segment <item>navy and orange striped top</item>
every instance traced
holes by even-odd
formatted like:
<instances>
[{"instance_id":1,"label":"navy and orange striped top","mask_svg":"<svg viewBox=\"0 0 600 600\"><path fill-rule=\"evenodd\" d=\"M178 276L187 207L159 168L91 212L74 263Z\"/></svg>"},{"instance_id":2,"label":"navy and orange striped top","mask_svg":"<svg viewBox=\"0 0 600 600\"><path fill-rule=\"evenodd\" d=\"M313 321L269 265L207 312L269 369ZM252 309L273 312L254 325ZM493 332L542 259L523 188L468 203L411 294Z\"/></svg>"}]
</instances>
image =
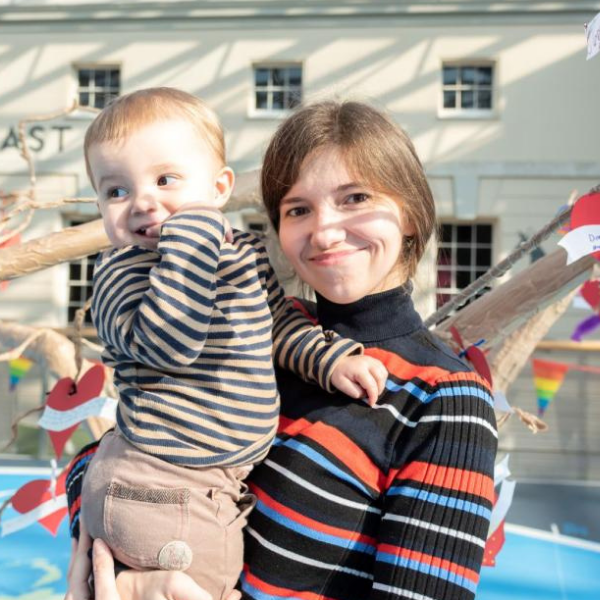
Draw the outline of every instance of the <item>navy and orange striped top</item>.
<instances>
[{"instance_id":1,"label":"navy and orange striped top","mask_svg":"<svg viewBox=\"0 0 600 600\"><path fill-rule=\"evenodd\" d=\"M226 243L224 217L214 210L196 209L173 216L163 225L157 251L131 246L101 253L96 265L92 314L100 338L105 346L103 361L114 369L114 380L119 396L117 425L127 439L139 449L173 463L191 467L255 464L265 456L276 433L279 404L273 361L331 392L330 376L339 358L362 350L362 346L316 326L284 296L260 239L236 230L233 243Z\"/></svg>"},{"instance_id":2,"label":"navy and orange striped top","mask_svg":"<svg viewBox=\"0 0 600 600\"><path fill-rule=\"evenodd\" d=\"M472 600L476 592L493 503L493 471L498 438L489 386L425 328L414 309L406 287L370 296L350 305L335 305L319 297L316 309L320 325L365 344L365 353L381 360L389 371L386 390L374 410L338 394L328 395L283 371L277 373L282 401L279 434L266 460L254 469L248 481L259 500L246 528L245 565L240 584L245 599L264 600L287 598L306 600Z\"/></svg>"}]
</instances>

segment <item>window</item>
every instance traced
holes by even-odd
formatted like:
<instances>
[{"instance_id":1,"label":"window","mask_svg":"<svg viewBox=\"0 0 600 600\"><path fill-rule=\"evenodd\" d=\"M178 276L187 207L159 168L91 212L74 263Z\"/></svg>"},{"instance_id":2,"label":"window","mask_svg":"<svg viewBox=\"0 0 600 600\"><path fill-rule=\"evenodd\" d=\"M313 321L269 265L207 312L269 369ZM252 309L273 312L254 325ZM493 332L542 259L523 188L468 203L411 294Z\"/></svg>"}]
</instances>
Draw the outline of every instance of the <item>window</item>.
<instances>
[{"instance_id":1,"label":"window","mask_svg":"<svg viewBox=\"0 0 600 600\"><path fill-rule=\"evenodd\" d=\"M493 108L493 66L489 64L444 64L442 75L442 114L454 114L480 116L489 115Z\"/></svg>"},{"instance_id":2,"label":"window","mask_svg":"<svg viewBox=\"0 0 600 600\"><path fill-rule=\"evenodd\" d=\"M95 66L97 67L82 67L77 69L78 81L78 96L79 104L83 106L101 109L105 107L108 101L118 96L120 92L120 69L116 67Z\"/></svg>"},{"instance_id":3,"label":"window","mask_svg":"<svg viewBox=\"0 0 600 600\"><path fill-rule=\"evenodd\" d=\"M446 223L441 225L441 239L438 247L437 266L437 291L436 299L438 308L447 302L462 289L482 275L492 266L492 238L493 230L491 224L452 224Z\"/></svg>"},{"instance_id":4,"label":"window","mask_svg":"<svg viewBox=\"0 0 600 600\"><path fill-rule=\"evenodd\" d=\"M86 301L92 294L92 287L94 266L97 255L97 253L69 263L69 275L68 284L69 288L68 311L68 323L72 324L74 320L76 311L84 305ZM84 325L92 325L91 312L88 310L85 315ZM72 219L66 225L73 226L86 222L81 219Z\"/></svg>"},{"instance_id":5,"label":"window","mask_svg":"<svg viewBox=\"0 0 600 600\"><path fill-rule=\"evenodd\" d=\"M302 99L302 65L276 66L270 66L256 65L254 69L254 108L256 113L286 111L298 105Z\"/></svg>"},{"instance_id":6,"label":"window","mask_svg":"<svg viewBox=\"0 0 600 600\"><path fill-rule=\"evenodd\" d=\"M242 215L243 226L244 230L255 234L260 238L264 238L266 235L268 227L268 220L265 214L259 213L247 213Z\"/></svg>"}]
</instances>

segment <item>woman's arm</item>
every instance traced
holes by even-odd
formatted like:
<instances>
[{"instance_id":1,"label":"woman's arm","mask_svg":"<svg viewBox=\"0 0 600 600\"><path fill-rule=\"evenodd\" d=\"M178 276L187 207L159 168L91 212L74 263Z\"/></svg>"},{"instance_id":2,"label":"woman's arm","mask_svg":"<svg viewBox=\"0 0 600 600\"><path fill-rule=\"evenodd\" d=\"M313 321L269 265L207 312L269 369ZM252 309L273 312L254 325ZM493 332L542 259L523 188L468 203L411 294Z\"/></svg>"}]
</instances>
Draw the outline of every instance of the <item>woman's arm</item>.
<instances>
[{"instance_id":1,"label":"woman's arm","mask_svg":"<svg viewBox=\"0 0 600 600\"><path fill-rule=\"evenodd\" d=\"M491 396L484 382L470 373L449 375L423 402L423 411L419 414L408 456L405 448L397 448L397 468L390 469L376 554L372 600L424 597L439 600L473 600L477 587L494 497L493 474L497 442L497 434Z\"/></svg>"}]
</instances>

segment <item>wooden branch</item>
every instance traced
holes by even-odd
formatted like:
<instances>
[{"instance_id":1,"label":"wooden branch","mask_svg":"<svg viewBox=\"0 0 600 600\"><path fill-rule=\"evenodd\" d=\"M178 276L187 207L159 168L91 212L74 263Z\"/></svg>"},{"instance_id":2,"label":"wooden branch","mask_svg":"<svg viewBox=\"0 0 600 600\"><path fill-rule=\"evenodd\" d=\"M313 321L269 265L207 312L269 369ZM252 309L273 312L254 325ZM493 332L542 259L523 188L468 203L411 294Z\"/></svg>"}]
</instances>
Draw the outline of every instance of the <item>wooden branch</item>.
<instances>
[{"instance_id":1,"label":"wooden branch","mask_svg":"<svg viewBox=\"0 0 600 600\"><path fill-rule=\"evenodd\" d=\"M564 314L578 290L573 290L566 296L533 316L521 327L508 336L498 348L494 348L489 364L493 375L494 390L501 391L506 394L509 387L516 379L529 359L536 346L558 319Z\"/></svg>"},{"instance_id":2,"label":"wooden branch","mask_svg":"<svg viewBox=\"0 0 600 600\"><path fill-rule=\"evenodd\" d=\"M0 250L0 282L12 279L28 274L65 262L82 258L111 246L104 230L101 219L86 223L67 228L59 232L15 246Z\"/></svg>"},{"instance_id":3,"label":"wooden branch","mask_svg":"<svg viewBox=\"0 0 600 600\"><path fill-rule=\"evenodd\" d=\"M492 347L498 344L512 332L546 307L559 299L591 276L592 269L596 261L592 256L586 256L567 266L565 249L560 248L532 264L506 282L479 298L439 325L435 331L447 332L452 325L456 327L465 341L472 343L485 338L485 347Z\"/></svg>"}]
</instances>

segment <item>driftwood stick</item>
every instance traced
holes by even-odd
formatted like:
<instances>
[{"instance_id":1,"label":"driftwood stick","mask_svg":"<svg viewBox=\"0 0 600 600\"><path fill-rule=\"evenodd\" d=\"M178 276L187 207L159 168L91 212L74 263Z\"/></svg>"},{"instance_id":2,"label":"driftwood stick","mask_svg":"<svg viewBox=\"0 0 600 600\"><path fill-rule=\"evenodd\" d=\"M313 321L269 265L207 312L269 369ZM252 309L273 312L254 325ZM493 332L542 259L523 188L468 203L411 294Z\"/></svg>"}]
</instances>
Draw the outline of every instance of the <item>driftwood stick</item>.
<instances>
[{"instance_id":1,"label":"driftwood stick","mask_svg":"<svg viewBox=\"0 0 600 600\"><path fill-rule=\"evenodd\" d=\"M464 340L473 343L483 338L487 347L493 347L499 343L508 335L546 307L556 301L590 277L595 263L593 256L586 256L571 264L566 266L567 253L562 247L552 253L535 262L506 282L476 300L440 324L434 331L439 332L447 332L453 325L457 328Z\"/></svg>"}]
</instances>

